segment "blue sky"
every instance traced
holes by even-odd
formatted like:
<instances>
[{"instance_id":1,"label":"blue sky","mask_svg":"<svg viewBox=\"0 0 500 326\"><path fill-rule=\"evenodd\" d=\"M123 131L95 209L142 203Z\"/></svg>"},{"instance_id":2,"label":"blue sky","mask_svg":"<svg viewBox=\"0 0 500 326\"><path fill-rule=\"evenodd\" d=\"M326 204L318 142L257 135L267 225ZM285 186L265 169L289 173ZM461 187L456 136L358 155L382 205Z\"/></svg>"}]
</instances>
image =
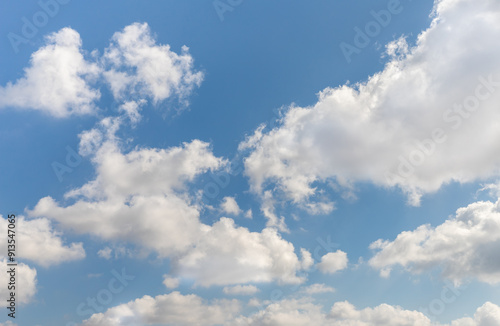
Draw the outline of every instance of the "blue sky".
<instances>
[{"instance_id":1,"label":"blue sky","mask_svg":"<svg viewBox=\"0 0 500 326\"><path fill-rule=\"evenodd\" d=\"M43 0L0 3L0 125L2 234L6 234L8 213L18 215L18 307L15 320L2 313L0 325L292 325L435 325L500 325L500 267L497 263L500 251L499 114L500 47L491 40L498 39L500 8L495 0L356 1L261 2L249 1L84 1ZM98 308L89 305L94 297Z\"/></svg>"}]
</instances>

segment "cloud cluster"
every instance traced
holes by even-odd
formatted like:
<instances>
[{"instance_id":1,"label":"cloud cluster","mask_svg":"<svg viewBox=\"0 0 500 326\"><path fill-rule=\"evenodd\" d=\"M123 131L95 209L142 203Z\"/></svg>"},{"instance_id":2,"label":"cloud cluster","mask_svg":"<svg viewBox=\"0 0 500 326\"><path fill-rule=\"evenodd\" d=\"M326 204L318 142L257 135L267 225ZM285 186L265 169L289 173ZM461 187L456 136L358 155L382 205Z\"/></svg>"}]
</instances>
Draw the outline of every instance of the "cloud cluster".
<instances>
[{"instance_id":1,"label":"cloud cluster","mask_svg":"<svg viewBox=\"0 0 500 326\"><path fill-rule=\"evenodd\" d=\"M106 241L131 243L137 246L157 253L160 258L171 258L173 272L183 277L193 279L196 285L204 286L264 282L300 283L305 279L296 275L306 264L297 257L294 246L283 239L275 228L269 227L259 232L252 232L245 228L236 226L232 219L222 218L212 225L203 224L199 218L202 207L190 193L189 185L201 174L222 168L227 164L226 160L214 156L208 143L194 140L181 146L164 149L150 148L136 148L126 153L122 151L121 140L115 135L123 122L123 118L104 118L96 128L81 134L80 154L90 155L96 170L96 178L84 185L65 194L66 203L60 203L50 197L42 198L29 213L32 217L44 217L56 221L63 228L81 234L90 234ZM111 258L112 251L104 249L98 254L104 258Z\"/></svg>"},{"instance_id":2,"label":"cloud cluster","mask_svg":"<svg viewBox=\"0 0 500 326\"><path fill-rule=\"evenodd\" d=\"M323 311L323 307L307 297L299 299L288 299L269 303L259 311L248 316L240 315L240 303L236 300L220 300L209 303L205 302L199 297L195 295L183 295L178 292L173 292L166 295L161 295L154 298L147 296L109 309L103 313L96 314L87 320L83 322L82 326L97 326L154 325L159 324L167 326L174 325L201 325L205 326L216 325L241 326L347 326L445 326L430 321L422 312L406 310L400 307L384 304L371 308L358 309L347 301L335 303L327 314ZM473 318L468 317L455 320L450 324L453 326L491 326L500 324L500 307L487 301L482 307L478 308Z\"/></svg>"},{"instance_id":3,"label":"cloud cluster","mask_svg":"<svg viewBox=\"0 0 500 326\"><path fill-rule=\"evenodd\" d=\"M466 278L476 278L481 281L492 284L500 283L500 199L496 202L482 201L471 204L457 210L456 216L435 227L428 225L423 225L414 230L400 233L394 241L378 240L371 244L371 248L378 252L369 260L369 264L376 269L380 269L383 276L388 276L392 267L398 265L413 273L421 273L438 267L442 269L443 276L459 283Z\"/></svg>"},{"instance_id":4,"label":"cloud cluster","mask_svg":"<svg viewBox=\"0 0 500 326\"><path fill-rule=\"evenodd\" d=\"M110 45L106 48L102 57L98 57L98 51L93 51L89 57L82 47L82 41L78 32L68 27L49 35L46 39L46 44L32 55L29 67L25 68L23 77L0 88L0 109L6 107L38 110L59 118L75 115L94 114L98 109L97 104L102 95L97 85L108 84L116 101L125 103L119 108L126 112L134 124L139 120L138 106L145 104L145 99L151 99L154 105L177 96L182 105L186 105L188 95L203 81L203 73L194 70L192 56L188 53L188 49L185 45L179 54L171 51L169 45L157 44L147 24L134 23L113 35ZM104 83L96 82L102 78Z\"/></svg>"},{"instance_id":5,"label":"cloud cluster","mask_svg":"<svg viewBox=\"0 0 500 326\"><path fill-rule=\"evenodd\" d=\"M318 182L329 182L349 193L357 182L369 182L384 187L398 187L407 193L411 204L418 205L422 194L433 192L450 181L466 182L498 175L500 171L500 129L496 123L500 118L498 107L500 99L500 44L491 41L500 37L500 4L495 0L476 1L470 0L437 0L432 26L420 34L414 47L409 47L403 38L388 45L389 60L384 69L363 82L326 89L320 92L318 102L310 107L292 107L283 115L279 126L267 132L261 126L239 146L241 150L252 150L245 162L245 172L249 179L253 191L264 195L267 188L276 188L290 200L307 209L308 205L329 204L324 199L316 199Z\"/></svg>"}]
</instances>

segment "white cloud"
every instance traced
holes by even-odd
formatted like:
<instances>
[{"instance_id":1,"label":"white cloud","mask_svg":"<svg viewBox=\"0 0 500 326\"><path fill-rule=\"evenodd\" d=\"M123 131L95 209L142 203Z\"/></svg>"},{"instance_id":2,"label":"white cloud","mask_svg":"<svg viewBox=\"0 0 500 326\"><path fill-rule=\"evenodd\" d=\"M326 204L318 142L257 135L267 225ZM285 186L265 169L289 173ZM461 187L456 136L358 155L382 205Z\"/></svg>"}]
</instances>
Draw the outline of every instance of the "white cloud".
<instances>
[{"instance_id":1,"label":"white cloud","mask_svg":"<svg viewBox=\"0 0 500 326\"><path fill-rule=\"evenodd\" d=\"M284 114L279 127L267 132L260 128L240 146L240 150L253 149L245 161L245 173L250 178L251 190L264 195L267 188L277 189L295 203L307 209L307 204L314 203L318 193L318 182L333 182L349 191L356 182L370 182L383 187L399 187L407 193L412 204L419 205L420 195L435 191L450 181L467 182L498 175L500 170L500 130L496 123L500 118L498 107L500 99L500 43L491 41L500 37L500 4L495 0L475 1L437 0L434 19L430 27L419 35L416 46L404 51L395 51L394 47L405 47L406 43L399 39L389 46L390 53L402 52L403 56L391 57L384 69L360 84L328 88L320 92L318 102L310 107L292 107Z\"/></svg>"},{"instance_id":2,"label":"white cloud","mask_svg":"<svg viewBox=\"0 0 500 326\"><path fill-rule=\"evenodd\" d=\"M94 102L100 98L100 92L90 86L90 82L100 74L100 68L94 63L87 61L81 48L82 43L79 34L71 28L64 28L59 31L49 35L46 39L46 45L31 55L31 65L24 72L24 76L13 83L9 83L4 87L0 87L0 108L10 107L39 110L57 117L64 117L74 114L90 114L96 111Z\"/></svg>"},{"instance_id":3,"label":"white cloud","mask_svg":"<svg viewBox=\"0 0 500 326\"><path fill-rule=\"evenodd\" d=\"M374 308L367 308L360 310L356 309L356 307L348 302L336 302L329 313L329 317L335 321L331 325L341 325L378 326L429 326L432 325L430 321L422 312L405 310L398 306L393 306L386 304L382 304Z\"/></svg>"},{"instance_id":4,"label":"white cloud","mask_svg":"<svg viewBox=\"0 0 500 326\"><path fill-rule=\"evenodd\" d=\"M474 315L474 318L465 318L457 320L452 322L451 326L491 326L500 325L500 307L490 302L486 302L484 305L477 309Z\"/></svg>"},{"instance_id":5,"label":"white cloud","mask_svg":"<svg viewBox=\"0 0 500 326\"><path fill-rule=\"evenodd\" d=\"M206 226L197 241L195 247L175 262L176 272L184 277L196 279L196 284L203 286L277 281L281 283L300 283L305 280L295 274L301 269L302 265L294 251L294 246L281 238L276 229L268 227L260 232L250 232L247 228L237 227L232 219L223 218L211 227Z\"/></svg>"},{"instance_id":6,"label":"white cloud","mask_svg":"<svg viewBox=\"0 0 500 326\"><path fill-rule=\"evenodd\" d=\"M17 324L10 322L12 321L8 321L4 323L0 323L0 326L17 326Z\"/></svg>"},{"instance_id":7,"label":"white cloud","mask_svg":"<svg viewBox=\"0 0 500 326\"><path fill-rule=\"evenodd\" d=\"M145 104L146 104L146 100L142 99L143 100L135 101L127 101L119 107L119 111L125 113L125 114L129 119L132 125L136 125L141 119L142 117L140 113L140 107Z\"/></svg>"},{"instance_id":8,"label":"white cloud","mask_svg":"<svg viewBox=\"0 0 500 326\"><path fill-rule=\"evenodd\" d=\"M236 201L234 197L224 197L221 203L221 207L222 211L228 214L234 215L238 215L242 212Z\"/></svg>"},{"instance_id":9,"label":"white cloud","mask_svg":"<svg viewBox=\"0 0 500 326\"><path fill-rule=\"evenodd\" d=\"M16 241L21 244L17 248L16 253L19 258L29 260L43 267L50 267L64 262L84 259L86 255L82 243L72 243L68 246L64 245L61 233L54 230L49 220L45 218L27 220L21 216L16 217ZM7 252L7 232L3 232L0 238L0 251L3 253ZM8 221L0 215L0 230L7 230Z\"/></svg>"},{"instance_id":10,"label":"white cloud","mask_svg":"<svg viewBox=\"0 0 500 326\"><path fill-rule=\"evenodd\" d=\"M458 209L455 217L448 219L442 224L435 227L428 225L423 225L414 230L400 233L393 242L378 240L369 246L378 252L369 261L370 266L380 269L384 276L388 276L392 266L399 265L413 273L421 273L438 267L442 269L443 276L458 283L467 278L474 277L481 281L493 284L500 283L500 199L496 203L485 201L476 202L466 207Z\"/></svg>"},{"instance_id":11,"label":"white cloud","mask_svg":"<svg viewBox=\"0 0 500 326\"><path fill-rule=\"evenodd\" d=\"M119 326L144 325L187 326L201 326L220 325L231 319L240 309L240 305L238 301L234 300L215 300L210 303L205 302L199 297L195 295L183 295L178 292L173 292L168 294L154 297L146 296L131 302L108 309L106 312L92 315L89 319L83 322L82 326Z\"/></svg>"},{"instance_id":12,"label":"white cloud","mask_svg":"<svg viewBox=\"0 0 500 326\"><path fill-rule=\"evenodd\" d=\"M174 289L178 287L180 283L180 281L178 278L167 275L162 276L164 277L163 284L169 289Z\"/></svg>"},{"instance_id":13,"label":"white cloud","mask_svg":"<svg viewBox=\"0 0 500 326\"><path fill-rule=\"evenodd\" d=\"M321 262L317 263L317 267L322 273L329 274L333 274L338 271L345 269L347 267L348 261L347 254L340 250L335 251L337 252L331 252L326 254L321 258Z\"/></svg>"},{"instance_id":14,"label":"white cloud","mask_svg":"<svg viewBox=\"0 0 500 326\"><path fill-rule=\"evenodd\" d=\"M146 23L135 23L126 27L121 31L114 34L111 45L106 49L104 56L105 64L111 68L103 74L110 86L115 98L122 99L127 96L136 95L151 98L155 104L175 95L182 101L191 93L194 88L200 85L203 79L203 74L193 70L193 59L188 52L188 48L184 46L180 55L170 50L170 45L158 45Z\"/></svg>"},{"instance_id":15,"label":"white cloud","mask_svg":"<svg viewBox=\"0 0 500 326\"><path fill-rule=\"evenodd\" d=\"M228 295L253 295L260 291L259 290L256 286L252 285L237 285L235 286L229 287L225 287L223 288L223 292Z\"/></svg>"},{"instance_id":16,"label":"white cloud","mask_svg":"<svg viewBox=\"0 0 500 326\"><path fill-rule=\"evenodd\" d=\"M374 307L359 309L347 301L335 303L329 312L325 312L323 306L316 303L309 297L263 302L264 306L256 300L250 300L249 305L255 307L263 307L258 311L249 315L239 315L240 309L240 302L236 300L214 300L210 304L195 295L183 295L178 292L173 292L166 295L161 295L154 298L147 296L109 309L103 313L95 314L82 324L85 326L97 326L154 325L159 324L167 326L174 325L189 325L262 326L408 326L447 326L439 323L434 323L422 313L417 311L406 310L401 307L384 304ZM468 317L452 321L450 326L489 326L498 325L500 321L500 307L490 302L486 302L483 306L477 309L473 319Z\"/></svg>"},{"instance_id":17,"label":"white cloud","mask_svg":"<svg viewBox=\"0 0 500 326\"><path fill-rule=\"evenodd\" d=\"M244 218L252 219L253 217L252 210L250 209L246 211L244 216L246 217Z\"/></svg>"},{"instance_id":18,"label":"white cloud","mask_svg":"<svg viewBox=\"0 0 500 326\"><path fill-rule=\"evenodd\" d=\"M288 233L290 232L285 222L284 216L278 217L275 212L275 201L270 190L263 193L261 207L261 211L264 216L268 219L266 226L276 228L282 232Z\"/></svg>"},{"instance_id":19,"label":"white cloud","mask_svg":"<svg viewBox=\"0 0 500 326\"><path fill-rule=\"evenodd\" d=\"M309 295L325 293L331 293L335 292L335 289L331 287L324 284L320 284L316 283L317 284L313 284L302 289L301 292L302 292Z\"/></svg>"},{"instance_id":20,"label":"white cloud","mask_svg":"<svg viewBox=\"0 0 500 326\"><path fill-rule=\"evenodd\" d=\"M16 267L16 297L15 299L17 303L25 304L31 302L36 292L37 278L36 279L37 273L36 269L30 267L23 263L19 263ZM10 290L6 287L9 283L10 276L7 272L9 269L6 258L0 256L0 267L2 271L0 274L0 282L4 285L0 287L0 292L1 306L6 308L7 301L10 297Z\"/></svg>"},{"instance_id":21,"label":"white cloud","mask_svg":"<svg viewBox=\"0 0 500 326\"><path fill-rule=\"evenodd\" d=\"M82 234L89 234L110 242L130 242L142 249L156 252L160 258L171 258L173 272L178 276L195 279L195 284L205 286L239 284L258 282L300 283L305 280L295 274L305 266L297 257L294 246L287 241L283 240L275 228L269 227L260 232L250 232L247 228L237 227L232 219L224 218L212 225L202 224L199 218L202 207L189 193L189 184L198 176L210 170L216 170L226 165L227 161L214 156L208 144L197 140L167 149L136 148L125 154L120 149L121 140L114 135L123 120L106 118L93 130L81 134L81 150L90 155L96 167L96 178L84 185L65 194L68 204L59 203L50 197L42 198L29 215L46 217L58 222L61 227ZM112 258L109 250L104 249L98 254L104 258Z\"/></svg>"},{"instance_id":22,"label":"white cloud","mask_svg":"<svg viewBox=\"0 0 500 326\"><path fill-rule=\"evenodd\" d=\"M312 258L312 254L307 250L303 248L301 248L301 252L302 262L301 260L302 268L305 270L307 270L314 265L314 259Z\"/></svg>"},{"instance_id":23,"label":"white cloud","mask_svg":"<svg viewBox=\"0 0 500 326\"><path fill-rule=\"evenodd\" d=\"M146 148L134 150L127 154L121 154L117 144L111 141L104 142L94 158L98 173L97 178L81 187L68 193L66 197L76 199L76 203L63 207L51 197L42 198L30 214L37 216L46 216L57 221L61 226L82 234L89 233L106 240L129 241L156 251L163 257L186 250L201 234L198 209L175 191L182 191L186 182L193 180L196 176L210 169L217 169L223 161L213 156L205 142L195 141L165 150L150 149Z\"/></svg>"},{"instance_id":24,"label":"white cloud","mask_svg":"<svg viewBox=\"0 0 500 326\"><path fill-rule=\"evenodd\" d=\"M383 304L373 308L358 309L347 301L335 303L329 313L324 313L321 306L306 298L297 300L285 300L271 303L258 312L248 317L241 316L234 322L228 325L245 326L308 326L312 325L319 326L438 326L446 326L439 323L433 323L422 312L406 310L398 306ZM500 324L500 307L487 301L482 307L478 308L473 318L464 318L452 321L451 326L492 326Z\"/></svg>"},{"instance_id":25,"label":"white cloud","mask_svg":"<svg viewBox=\"0 0 500 326\"><path fill-rule=\"evenodd\" d=\"M98 256L102 258L107 260L111 259L112 255L112 249L108 247L107 247L98 251Z\"/></svg>"}]
</instances>

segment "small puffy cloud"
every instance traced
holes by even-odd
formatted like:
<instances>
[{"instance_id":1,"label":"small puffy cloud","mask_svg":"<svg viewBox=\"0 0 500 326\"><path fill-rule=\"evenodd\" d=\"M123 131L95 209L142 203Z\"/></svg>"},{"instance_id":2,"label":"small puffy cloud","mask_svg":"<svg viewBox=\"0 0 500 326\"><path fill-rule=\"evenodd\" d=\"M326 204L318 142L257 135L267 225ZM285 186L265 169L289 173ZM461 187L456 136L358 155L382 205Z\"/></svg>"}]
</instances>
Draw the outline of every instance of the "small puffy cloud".
<instances>
[{"instance_id":1,"label":"small puffy cloud","mask_svg":"<svg viewBox=\"0 0 500 326\"><path fill-rule=\"evenodd\" d=\"M277 229L282 232L288 233L290 232L285 222L284 216L278 217L275 212L275 201L271 192L272 191L265 191L262 197L261 211L264 216L268 220L266 224L267 227L272 227Z\"/></svg>"},{"instance_id":2,"label":"small puffy cloud","mask_svg":"<svg viewBox=\"0 0 500 326\"><path fill-rule=\"evenodd\" d=\"M370 266L380 270L383 275L387 277L392 267L399 265L413 273L417 274L436 268L441 268L443 277L450 279L457 283L468 278L476 278L481 281L492 284L500 284L500 199L496 202L482 201L471 204L457 210L455 217L448 219L442 224L435 227L428 225L423 225L412 231L406 231L399 234L394 241L378 240L371 244L370 248L377 251L369 261Z\"/></svg>"},{"instance_id":3,"label":"small puffy cloud","mask_svg":"<svg viewBox=\"0 0 500 326\"><path fill-rule=\"evenodd\" d=\"M140 109L142 105L146 104L146 100L142 99L143 100L135 101L127 101L119 107L119 111L123 113L127 116L130 121L132 125L136 125L141 119L142 117L140 113Z\"/></svg>"},{"instance_id":4,"label":"small puffy cloud","mask_svg":"<svg viewBox=\"0 0 500 326\"><path fill-rule=\"evenodd\" d=\"M17 324L10 322L12 321L8 321L4 323L0 323L0 326L17 326Z\"/></svg>"},{"instance_id":5,"label":"small puffy cloud","mask_svg":"<svg viewBox=\"0 0 500 326\"><path fill-rule=\"evenodd\" d=\"M246 211L244 216L246 217L244 218L252 219L253 217L252 210L250 209Z\"/></svg>"},{"instance_id":6,"label":"small puffy cloud","mask_svg":"<svg viewBox=\"0 0 500 326\"><path fill-rule=\"evenodd\" d=\"M49 35L46 39L46 45L31 55L31 65L24 72L24 76L13 83L9 83L4 87L0 87L0 108L11 107L23 109L30 109L42 111L56 117L66 117L72 114L80 115L94 113L96 109L95 103L100 97L100 92L89 85L100 73L100 69L97 64L87 61L81 48L82 42L78 33L70 28L64 28L59 31Z\"/></svg>"},{"instance_id":7,"label":"small puffy cloud","mask_svg":"<svg viewBox=\"0 0 500 326\"><path fill-rule=\"evenodd\" d=\"M235 300L215 300L210 303L195 295L183 295L178 292L173 292L168 294L156 296L157 297L145 296L135 300L109 309L103 313L94 314L90 318L83 322L82 326L118 326L141 325L190 326L206 326L226 324L227 321L232 319L235 314L239 312L240 308L239 302Z\"/></svg>"},{"instance_id":8,"label":"small puffy cloud","mask_svg":"<svg viewBox=\"0 0 500 326\"><path fill-rule=\"evenodd\" d=\"M36 286L37 284L37 270L23 263L19 263L16 267L16 282L18 286L16 288L16 302L23 304L31 302L37 290ZM0 267L2 271L0 274L0 281L4 286L0 286L0 292L1 306L5 307L10 296L10 290L8 290L7 286L10 276L7 272L9 269L7 259L4 257L0 257Z\"/></svg>"},{"instance_id":9,"label":"small puffy cloud","mask_svg":"<svg viewBox=\"0 0 500 326\"><path fill-rule=\"evenodd\" d=\"M62 233L54 230L49 220L45 218L27 220L21 216L16 217L16 238L20 245L17 250L17 257L29 260L43 267L50 267L64 262L84 259L86 255L82 243L73 243L66 245L61 237ZM1 252L7 252L7 232L5 231L0 235L0 248ZM6 230L9 222L0 215L0 230Z\"/></svg>"},{"instance_id":10,"label":"small puffy cloud","mask_svg":"<svg viewBox=\"0 0 500 326\"><path fill-rule=\"evenodd\" d=\"M220 206L223 212L227 214L235 215L239 215L241 212L241 210L236 201L234 197L224 197L222 201Z\"/></svg>"},{"instance_id":11,"label":"small puffy cloud","mask_svg":"<svg viewBox=\"0 0 500 326\"><path fill-rule=\"evenodd\" d=\"M172 51L169 45L157 44L147 24L134 23L113 35L111 44L106 50L104 56L105 65L110 67L104 74L116 99L122 99L128 96L135 96L151 98L154 103L158 103L174 95L182 101L192 92L194 88L200 85L203 79L203 73L195 71L193 67L193 59L188 52L188 48L184 46L180 55Z\"/></svg>"},{"instance_id":12,"label":"small puffy cloud","mask_svg":"<svg viewBox=\"0 0 500 326\"><path fill-rule=\"evenodd\" d=\"M276 192L306 210L327 212L333 208L320 196L325 186L335 184L332 188L352 190L356 183L369 182L382 187L399 187L407 194L410 204L419 205L421 195L434 192L444 184L451 182L470 182L499 175L500 167L500 129L496 123L500 118L500 44L491 41L500 37L500 6L497 0L476 1L472 0L437 0L431 26L419 35L415 46L411 47L401 38L387 47L391 56L383 69L362 82L353 85L347 84L321 91L317 102L308 107L291 106L283 115L278 126L269 131L260 127L239 146L240 150L251 150L245 161L245 174L249 177L251 189L264 197L267 190Z\"/></svg>"},{"instance_id":13,"label":"small puffy cloud","mask_svg":"<svg viewBox=\"0 0 500 326\"><path fill-rule=\"evenodd\" d=\"M167 289L174 289L178 287L180 283L180 281L178 278L170 276L171 275L166 275L162 276L164 277L163 283Z\"/></svg>"},{"instance_id":14,"label":"small puffy cloud","mask_svg":"<svg viewBox=\"0 0 500 326\"><path fill-rule=\"evenodd\" d=\"M112 255L112 249L108 247L98 250L97 255L100 257L107 260L111 259Z\"/></svg>"},{"instance_id":15,"label":"small puffy cloud","mask_svg":"<svg viewBox=\"0 0 500 326\"><path fill-rule=\"evenodd\" d=\"M302 262L301 260L302 267L305 271L306 270L310 268L314 265L314 259L312 258L312 254L307 250L303 248L301 248L301 252Z\"/></svg>"},{"instance_id":16,"label":"small puffy cloud","mask_svg":"<svg viewBox=\"0 0 500 326\"><path fill-rule=\"evenodd\" d=\"M329 274L333 274L338 271L345 269L347 267L348 261L347 254L340 250L336 250L338 251L325 254L321 259L320 263L317 263L317 267L322 273Z\"/></svg>"},{"instance_id":17,"label":"small puffy cloud","mask_svg":"<svg viewBox=\"0 0 500 326\"><path fill-rule=\"evenodd\" d=\"M253 295L260 291L259 290L256 286L252 285L237 285L235 286L229 287L225 287L223 288L223 292L228 295Z\"/></svg>"},{"instance_id":18,"label":"small puffy cloud","mask_svg":"<svg viewBox=\"0 0 500 326\"><path fill-rule=\"evenodd\" d=\"M335 289L331 287L324 284L320 284L316 283L317 284L313 284L302 289L301 292L306 294L309 295L325 293L331 293L335 292Z\"/></svg>"}]
</instances>

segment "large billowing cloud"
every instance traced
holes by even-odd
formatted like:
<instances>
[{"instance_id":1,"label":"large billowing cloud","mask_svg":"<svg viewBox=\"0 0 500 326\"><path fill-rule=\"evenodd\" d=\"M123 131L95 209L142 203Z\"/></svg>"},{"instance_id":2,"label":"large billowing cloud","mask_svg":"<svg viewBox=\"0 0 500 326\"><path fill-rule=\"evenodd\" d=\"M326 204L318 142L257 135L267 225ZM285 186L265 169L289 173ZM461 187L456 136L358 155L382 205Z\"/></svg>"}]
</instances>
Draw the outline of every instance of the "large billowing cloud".
<instances>
[{"instance_id":1,"label":"large billowing cloud","mask_svg":"<svg viewBox=\"0 0 500 326\"><path fill-rule=\"evenodd\" d=\"M39 219L27 220L23 217L18 217L16 223L16 241L21 244L16 251L17 257L21 259L27 259L41 266L46 267L52 266L67 261L79 260L85 258L85 253L82 243L72 243L68 246L64 245L61 233L54 230L49 220L44 218ZM0 229L5 230L0 237L0 252L7 253L7 231L8 221L0 215Z\"/></svg>"},{"instance_id":2,"label":"large billowing cloud","mask_svg":"<svg viewBox=\"0 0 500 326\"><path fill-rule=\"evenodd\" d=\"M166 326L181 325L201 325L205 326L216 325L239 326L383 326L445 326L437 323L433 323L422 312L406 310L398 306L383 304L373 308L358 309L347 301L335 303L329 312L324 312L324 307L307 298L284 300L276 302L269 302L259 311L248 316L240 315L240 303L236 300L220 300L209 303L205 302L199 297L195 295L183 295L177 292L158 296L154 298L147 296L109 309L103 313L96 314L82 323L83 326L140 326L161 324ZM468 317L459 319L452 322L451 326L491 326L500 324L500 307L487 301L482 307L478 308L473 318Z\"/></svg>"},{"instance_id":3,"label":"large billowing cloud","mask_svg":"<svg viewBox=\"0 0 500 326\"><path fill-rule=\"evenodd\" d=\"M436 268L442 268L442 275L458 283L465 279L473 277L481 281L493 284L500 283L500 200L494 203L487 201L476 202L466 207L458 209L455 217L447 220L441 225L434 227L423 225L412 231L401 232L394 241L387 241L379 240L371 244L371 248L378 251L370 260L369 264L373 267L381 270L382 275L387 276L393 266L399 265L413 273L419 273Z\"/></svg>"},{"instance_id":4,"label":"large billowing cloud","mask_svg":"<svg viewBox=\"0 0 500 326\"><path fill-rule=\"evenodd\" d=\"M196 177L210 170L221 169L228 161L214 156L208 143L194 140L181 146L164 149L148 148L136 148L126 153L122 152L120 139L114 136L125 118L104 118L96 128L81 134L80 154L90 155L96 168L96 178L79 188L70 191L65 195L67 203L59 203L50 197L42 198L30 213L34 217L46 217L58 222L62 228L82 234L90 234L111 242L128 242L157 253L159 257L172 258L173 270L179 276L194 279L195 283L203 286L276 281L284 283L299 283L305 281L295 273L307 266L298 257L292 244L283 240L275 228L269 227L259 232L250 232L247 228L237 227L232 219L224 218L212 225L202 224L199 218L202 206L191 193L189 187ZM111 253L102 251L101 256L110 258ZM307 259L304 249L301 254Z\"/></svg>"},{"instance_id":5,"label":"large billowing cloud","mask_svg":"<svg viewBox=\"0 0 500 326\"><path fill-rule=\"evenodd\" d=\"M399 187L408 194L410 203L418 206L422 194L433 192L449 181L466 182L498 175L500 171L500 112L497 107L500 102L500 43L492 41L500 38L500 3L495 0L441 0L436 2L433 21L430 28L420 34L414 47L409 46L403 38L388 45L387 51L390 58L384 69L361 83L326 89L320 92L318 102L310 107L291 107L284 115L279 126L269 131L260 128L241 145L240 149L252 149L245 162L245 171L250 180L252 190L262 194L269 188L277 188L289 199L307 209L308 205L325 205L329 202L314 196L320 194L317 188L318 182L330 182L349 193L356 182L370 182L383 187Z\"/></svg>"},{"instance_id":6,"label":"large billowing cloud","mask_svg":"<svg viewBox=\"0 0 500 326\"><path fill-rule=\"evenodd\" d=\"M0 87L0 107L10 107L40 110L57 117L65 117L71 114L88 114L94 112L96 108L95 103L100 97L100 92L91 86L90 82L100 74L100 69L97 64L89 62L85 59L80 36L76 31L70 28L65 28L47 37L47 44L32 55L30 67L26 68L24 76L13 83L9 83L4 87Z\"/></svg>"}]
</instances>

